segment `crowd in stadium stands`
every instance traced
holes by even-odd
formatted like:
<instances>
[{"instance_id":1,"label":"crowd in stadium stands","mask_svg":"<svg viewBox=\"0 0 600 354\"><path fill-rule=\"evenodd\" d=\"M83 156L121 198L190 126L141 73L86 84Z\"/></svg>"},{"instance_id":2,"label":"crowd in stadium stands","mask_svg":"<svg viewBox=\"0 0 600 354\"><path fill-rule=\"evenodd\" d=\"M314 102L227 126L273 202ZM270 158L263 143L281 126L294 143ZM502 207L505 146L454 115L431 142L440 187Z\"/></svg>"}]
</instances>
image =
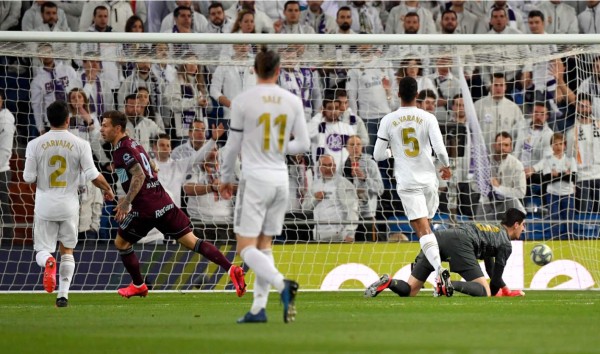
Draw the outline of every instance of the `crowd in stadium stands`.
<instances>
[{"instance_id":1,"label":"crowd in stadium stands","mask_svg":"<svg viewBox=\"0 0 600 354\"><path fill-rule=\"evenodd\" d=\"M462 72L453 60L457 47L441 45L399 45L384 47L345 44L327 46L287 45L279 50L283 60L293 60L318 50L322 56L340 61L354 56L359 64L324 68L282 67L279 84L302 99L312 144L309 154L289 156L290 198L287 219L294 222L280 240L371 241L387 239L387 228L375 221L401 217L403 208L396 194L388 162L377 164L371 156L380 118L399 107L398 80L405 76L416 77L419 87L418 105L437 116L452 161L453 177L448 182L440 180L441 211L456 218L490 220L512 206L549 221L551 227L544 237L567 237L573 230L561 221L599 211L600 189L600 112L600 57L578 55L530 64L501 63L504 58L546 57L563 49L553 45L511 45L474 48L465 45L459 50L464 63ZM24 147L27 141L48 130L45 108L56 100L66 100L72 113L71 132L90 142L96 161L108 180L115 181L109 147L99 136L99 125L103 112L117 108L128 116L128 134L142 144L160 168L159 179L178 205L182 205L195 223L197 234L220 241L232 238L233 203L218 196L220 152L227 135L199 164L196 156L213 125L227 125L232 99L257 82L251 64L256 45L227 46L176 44L41 43L32 48L38 57L0 56L0 200L3 225L24 222L25 191L21 188ZM371 34L561 34L600 33L600 1L221 1L0 1L0 31L43 31L206 33ZM110 214L113 206L104 203L99 190L89 185L81 185L80 238L111 239L116 225ZM482 196L473 175L473 135L464 108L469 104L461 92L461 72L469 86L489 157L491 193ZM215 60L229 58L249 65L200 65L204 59ZM54 55L67 49L84 60L58 60ZM11 239L17 227L2 226L0 238ZM176 55L185 64L153 63L151 59L168 59ZM135 62L115 62L106 58L135 56ZM162 242L162 234L151 234L143 241Z\"/></svg>"}]
</instances>

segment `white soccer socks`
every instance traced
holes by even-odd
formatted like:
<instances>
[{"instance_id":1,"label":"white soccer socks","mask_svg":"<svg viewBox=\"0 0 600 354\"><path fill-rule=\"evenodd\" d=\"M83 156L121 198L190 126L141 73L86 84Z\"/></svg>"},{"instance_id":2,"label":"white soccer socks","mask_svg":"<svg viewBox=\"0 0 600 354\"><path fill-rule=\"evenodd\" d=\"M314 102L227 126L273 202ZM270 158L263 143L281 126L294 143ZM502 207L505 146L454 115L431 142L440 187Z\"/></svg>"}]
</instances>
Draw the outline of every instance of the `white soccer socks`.
<instances>
[{"instance_id":1,"label":"white soccer socks","mask_svg":"<svg viewBox=\"0 0 600 354\"><path fill-rule=\"evenodd\" d=\"M64 297L68 299L68 294L71 282L73 278L75 267L75 263L73 255L69 254L63 254L60 259L59 270L59 286L57 298Z\"/></svg>"},{"instance_id":2,"label":"white soccer socks","mask_svg":"<svg viewBox=\"0 0 600 354\"><path fill-rule=\"evenodd\" d=\"M271 287L268 281L261 277L257 276L256 275L254 283L253 298L253 302L249 313L258 314L260 310L266 308L266 304L267 305L270 288ZM271 248L267 249L260 250L269 260L274 267L274 260Z\"/></svg>"},{"instance_id":3,"label":"white soccer socks","mask_svg":"<svg viewBox=\"0 0 600 354\"><path fill-rule=\"evenodd\" d=\"M434 234L427 234L420 238L419 240L422 250L430 264L434 267L436 274L441 266L441 259L439 250L439 246Z\"/></svg>"},{"instance_id":4,"label":"white soccer socks","mask_svg":"<svg viewBox=\"0 0 600 354\"><path fill-rule=\"evenodd\" d=\"M45 268L47 259L53 255L47 251L38 251L36 254L36 262L40 267Z\"/></svg>"},{"instance_id":5,"label":"white soccer socks","mask_svg":"<svg viewBox=\"0 0 600 354\"><path fill-rule=\"evenodd\" d=\"M261 277L280 292L282 292L284 288L284 277L275 267L271 258L260 251L256 247L250 246L241 251L240 256L248 266L248 267L254 271L257 277Z\"/></svg>"}]
</instances>

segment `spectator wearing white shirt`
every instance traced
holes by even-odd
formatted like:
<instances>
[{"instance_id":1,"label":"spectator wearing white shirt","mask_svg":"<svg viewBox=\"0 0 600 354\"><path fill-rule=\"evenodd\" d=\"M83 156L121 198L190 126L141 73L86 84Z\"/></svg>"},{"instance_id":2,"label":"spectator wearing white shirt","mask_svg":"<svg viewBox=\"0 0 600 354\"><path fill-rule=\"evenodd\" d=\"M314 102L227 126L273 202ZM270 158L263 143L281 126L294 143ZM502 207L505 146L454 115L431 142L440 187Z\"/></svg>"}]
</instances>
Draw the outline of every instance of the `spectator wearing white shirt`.
<instances>
[{"instance_id":1,"label":"spectator wearing white shirt","mask_svg":"<svg viewBox=\"0 0 600 354\"><path fill-rule=\"evenodd\" d=\"M404 1L403 3L398 5L391 9L385 27L385 33L394 34L400 34L405 33L405 27L403 23L405 21L408 14L413 13L417 15L417 21L420 23L417 31L418 34L432 34L437 32L432 13L427 9L421 6L420 5L419 1Z\"/></svg>"},{"instance_id":2,"label":"spectator wearing white shirt","mask_svg":"<svg viewBox=\"0 0 600 354\"><path fill-rule=\"evenodd\" d=\"M10 164L10 160L13 153L13 146L15 131L15 117L9 110L4 107L5 95L3 90L0 90L0 220L3 224L10 224L14 223L8 189L8 183L11 181L12 175ZM8 240L12 240L13 234L13 228L9 226L0 228L0 239Z\"/></svg>"},{"instance_id":3,"label":"spectator wearing white shirt","mask_svg":"<svg viewBox=\"0 0 600 354\"><path fill-rule=\"evenodd\" d=\"M493 16L493 12L497 9L503 9L505 12L507 17L508 23L507 25L511 28L519 31L523 34L526 30L526 25L525 27L524 17L521 12L517 9L508 4L508 1L502 0L503 1L497 0L488 8L488 19Z\"/></svg>"},{"instance_id":4,"label":"spectator wearing white shirt","mask_svg":"<svg viewBox=\"0 0 600 354\"><path fill-rule=\"evenodd\" d=\"M307 1L308 8L301 12L301 17L300 22L313 28L314 32L321 34L330 33L335 30L338 26L335 18L329 15L323 10L322 6L324 1L311 0Z\"/></svg>"},{"instance_id":5,"label":"spectator wearing white shirt","mask_svg":"<svg viewBox=\"0 0 600 354\"><path fill-rule=\"evenodd\" d=\"M67 21L69 28L73 31L77 31L79 28L79 23L83 8L85 2L75 1L68 1L62 0L56 2L57 7L64 11Z\"/></svg>"},{"instance_id":6,"label":"spectator wearing white shirt","mask_svg":"<svg viewBox=\"0 0 600 354\"><path fill-rule=\"evenodd\" d=\"M240 12L244 10L253 13L254 19L255 33L270 33L274 32L273 25L273 20L264 12L257 9L255 5L255 1L239 1L237 5L229 8L225 13L226 16L233 20L237 19Z\"/></svg>"},{"instance_id":7,"label":"spectator wearing white shirt","mask_svg":"<svg viewBox=\"0 0 600 354\"><path fill-rule=\"evenodd\" d=\"M31 83L30 94L30 100L37 130L41 134L45 133L49 128L49 124L46 115L46 108L53 102L57 100L66 102L67 94L72 88L81 87L81 84L74 69L68 66L54 60L52 46L47 43L42 43L38 45L38 50L43 66L38 69Z\"/></svg>"},{"instance_id":8,"label":"spectator wearing white shirt","mask_svg":"<svg viewBox=\"0 0 600 354\"><path fill-rule=\"evenodd\" d=\"M600 7L597 5L600 4L600 1L594 0L596 1L586 1L587 5L587 8L577 16L579 23L579 33L586 34L596 34L600 33Z\"/></svg>"},{"instance_id":9,"label":"spectator wearing white shirt","mask_svg":"<svg viewBox=\"0 0 600 354\"><path fill-rule=\"evenodd\" d=\"M579 34L579 21L575 10L572 6L565 4L559 0L551 0L549 1L543 1L538 4L537 8L544 13L545 19L545 32L551 34Z\"/></svg>"},{"instance_id":10,"label":"spectator wearing white shirt","mask_svg":"<svg viewBox=\"0 0 600 354\"><path fill-rule=\"evenodd\" d=\"M440 56L436 61L436 72L430 77L436 88L436 92L438 96L437 106L439 110L446 111L452 107L448 107L448 102L455 96L461 92L459 79L455 78L450 69L452 65L452 58L445 56Z\"/></svg>"},{"instance_id":11,"label":"spectator wearing white shirt","mask_svg":"<svg viewBox=\"0 0 600 354\"><path fill-rule=\"evenodd\" d=\"M191 0L176 0L177 8L184 7L191 9L192 13L192 27L194 33L203 33L207 31L208 22L205 16L198 12L193 9ZM160 32L171 32L175 24L174 17L174 13L172 12L163 18L160 29Z\"/></svg>"},{"instance_id":12,"label":"spectator wearing white shirt","mask_svg":"<svg viewBox=\"0 0 600 354\"><path fill-rule=\"evenodd\" d=\"M596 56L593 60L592 65L592 71L591 75L582 81L579 85L577 89L577 93L583 93L588 94L591 98L593 117L600 117L600 56Z\"/></svg>"},{"instance_id":13,"label":"spectator wearing white shirt","mask_svg":"<svg viewBox=\"0 0 600 354\"><path fill-rule=\"evenodd\" d=\"M396 67L400 64L399 58L405 58L411 56L415 56L422 59L426 74L431 73L428 69L430 65L429 56L430 51L428 45L416 44L410 45L391 45L387 54L387 56ZM410 12L404 17L404 21L402 23L404 34L418 34L420 26L418 14L414 12Z\"/></svg>"},{"instance_id":14,"label":"spectator wearing white shirt","mask_svg":"<svg viewBox=\"0 0 600 354\"><path fill-rule=\"evenodd\" d=\"M129 1L124 0L102 1L96 1L92 0L84 4L81 14L79 25L79 32L87 31L90 26L96 22L96 10L99 6L103 6L108 12L107 16L109 20L107 24L111 27L113 32L125 32L125 26L126 22L134 13Z\"/></svg>"},{"instance_id":15,"label":"spectator wearing white shirt","mask_svg":"<svg viewBox=\"0 0 600 354\"><path fill-rule=\"evenodd\" d=\"M379 10L368 5L366 1L352 1L349 5L352 12L352 30L357 33L376 34L385 33L381 22Z\"/></svg>"},{"instance_id":16,"label":"spectator wearing white shirt","mask_svg":"<svg viewBox=\"0 0 600 354\"><path fill-rule=\"evenodd\" d=\"M21 1L0 1L0 31L6 31L11 29L15 29L18 25L21 17Z\"/></svg>"},{"instance_id":17,"label":"spectator wearing white shirt","mask_svg":"<svg viewBox=\"0 0 600 354\"><path fill-rule=\"evenodd\" d=\"M455 31L456 34L480 34L485 33L489 30L487 27L487 21L482 21L481 18L465 8L467 1L462 0L458 1L451 1L446 3L445 9L439 17L436 24L443 33L443 26L442 21L446 11L452 11L456 16L457 25Z\"/></svg>"},{"instance_id":18,"label":"spectator wearing white shirt","mask_svg":"<svg viewBox=\"0 0 600 354\"><path fill-rule=\"evenodd\" d=\"M107 7L103 5L95 6L93 13L93 24L87 28L87 32L112 32L113 28L109 24L110 20L109 15L109 11ZM116 43L91 43L88 42L80 44L80 53L93 52L98 52L102 58L116 58L121 46ZM112 90L117 90L123 78L121 71L115 59L109 60L111 59L102 61L102 66L104 74ZM124 23L127 19L123 19ZM87 3L86 6L90 4L91 3Z\"/></svg>"},{"instance_id":19,"label":"spectator wearing white shirt","mask_svg":"<svg viewBox=\"0 0 600 354\"><path fill-rule=\"evenodd\" d=\"M205 160L195 166L183 186L183 190L187 196L187 211L190 216L191 221L197 226L196 228L204 239L223 241L231 240L234 238L233 229L229 224L233 223L233 217L234 205L232 199L226 199L222 198L219 192L220 178L220 166L218 154L218 150L213 150L208 152ZM237 189L238 188L234 188L234 193Z\"/></svg>"},{"instance_id":20,"label":"spectator wearing white shirt","mask_svg":"<svg viewBox=\"0 0 600 354\"><path fill-rule=\"evenodd\" d=\"M40 10L42 19L42 24L38 25L34 30L40 32L71 32L66 22L59 24L58 10L60 10L55 3L50 1L42 3ZM72 56L76 55L77 47L75 43L62 43L54 42L52 45L54 52ZM33 62L33 66L38 67L42 65L36 58ZM37 43L30 43L31 50L35 51ZM64 62L70 62L69 60Z\"/></svg>"},{"instance_id":21,"label":"spectator wearing white shirt","mask_svg":"<svg viewBox=\"0 0 600 354\"><path fill-rule=\"evenodd\" d=\"M164 33L196 33L194 26L193 16L194 12L190 7L182 6L178 6L173 12L174 25L169 28L165 28ZM185 53L189 52L193 52L198 55L202 52L203 46L198 44L180 43L170 43L169 46L172 57L179 58Z\"/></svg>"},{"instance_id":22,"label":"spectator wearing white shirt","mask_svg":"<svg viewBox=\"0 0 600 354\"><path fill-rule=\"evenodd\" d=\"M378 199L384 191L384 188L381 174L377 164L371 156L363 153L363 145L359 136L353 135L348 138L346 146L349 156L341 168L342 176L352 182L356 189L359 205L359 215L362 222L357 228L356 239L362 241L377 241L377 234L375 222Z\"/></svg>"},{"instance_id":23,"label":"spectator wearing white shirt","mask_svg":"<svg viewBox=\"0 0 600 354\"><path fill-rule=\"evenodd\" d=\"M42 14L42 7L45 3L49 3L50 6L54 5L54 8L57 8L55 3L42 0L37 0L32 3L30 8L24 13L21 23L21 27L23 31L34 31L39 28L44 24ZM64 31L69 28L67 19L65 14L62 9L58 9L56 14L57 18L55 25L56 26Z\"/></svg>"},{"instance_id":24,"label":"spectator wearing white shirt","mask_svg":"<svg viewBox=\"0 0 600 354\"><path fill-rule=\"evenodd\" d=\"M173 160L177 160L191 156L197 151L205 144L206 140L206 123L200 120L196 120L191 124L188 134L188 139L182 144L174 148L172 152L171 157Z\"/></svg>"},{"instance_id":25,"label":"spectator wearing white shirt","mask_svg":"<svg viewBox=\"0 0 600 354\"><path fill-rule=\"evenodd\" d=\"M353 127L357 134L360 138L361 142L364 146L368 146L370 144L368 132L365 124L362 118L352 111L349 105L347 91L343 89L335 89L335 101L339 104L338 111L340 115L339 121L346 123Z\"/></svg>"},{"instance_id":26,"label":"spectator wearing white shirt","mask_svg":"<svg viewBox=\"0 0 600 354\"><path fill-rule=\"evenodd\" d=\"M228 65L218 66L213 75L210 88L210 94L213 99L218 102L219 106L224 107L224 119L229 119L231 102L237 95L251 87L256 86L256 76L254 72L253 66L248 55L251 46L247 44L234 44L233 49L234 53L231 59L237 64L235 65Z\"/></svg>"},{"instance_id":27,"label":"spectator wearing white shirt","mask_svg":"<svg viewBox=\"0 0 600 354\"><path fill-rule=\"evenodd\" d=\"M156 43L151 46L151 51L156 59L162 60L157 63L153 63L151 69L155 76L161 79L166 86L176 80L177 75L177 71L175 67L167 62L170 54L168 44L164 43Z\"/></svg>"},{"instance_id":28,"label":"spectator wearing white shirt","mask_svg":"<svg viewBox=\"0 0 600 354\"><path fill-rule=\"evenodd\" d=\"M196 56L192 53L188 53L183 56L185 63L177 65L178 76L176 80L167 86L165 94L165 105L171 110L172 114L169 125L173 131L171 135L180 141L187 136L188 131L195 120L204 120L202 109L206 107L208 103L207 96L199 88L198 75L199 69Z\"/></svg>"},{"instance_id":29,"label":"spectator wearing white shirt","mask_svg":"<svg viewBox=\"0 0 600 354\"><path fill-rule=\"evenodd\" d=\"M313 28L309 25L301 23L300 20L301 14L300 9L300 5L298 1L286 1L284 8L284 18L280 20L274 22L273 26L276 33L297 34L314 34L315 32Z\"/></svg>"},{"instance_id":30,"label":"spectator wearing white shirt","mask_svg":"<svg viewBox=\"0 0 600 354\"><path fill-rule=\"evenodd\" d=\"M340 121L339 102L335 101L333 95L327 95L324 99L322 108L322 112L314 116L308 125L308 130L311 141L311 150L315 164L324 155L329 155L338 166L342 166L348 157L348 151L344 148L350 136L357 134L355 129L348 124ZM343 171L339 170L336 172L340 173Z\"/></svg>"},{"instance_id":31,"label":"spectator wearing white shirt","mask_svg":"<svg viewBox=\"0 0 600 354\"><path fill-rule=\"evenodd\" d=\"M491 89L489 95L478 100L474 104L480 124L486 148L491 152L492 144L495 144L497 134L504 131L511 133L511 137L517 134L516 129L522 124L520 123L524 118L521 110L516 104L505 97L506 89L506 82L502 73L494 73Z\"/></svg>"},{"instance_id":32,"label":"spectator wearing white shirt","mask_svg":"<svg viewBox=\"0 0 600 354\"><path fill-rule=\"evenodd\" d=\"M256 0L256 6L257 10L264 12L272 21L277 21L284 17L283 15L284 11L284 6L289 1L285 0Z\"/></svg>"},{"instance_id":33,"label":"spectator wearing white shirt","mask_svg":"<svg viewBox=\"0 0 600 354\"><path fill-rule=\"evenodd\" d=\"M209 13L208 18L207 33L230 33L232 28L233 24L231 19L225 15L225 12L222 4L218 2L213 2L209 7L208 11Z\"/></svg>"},{"instance_id":34,"label":"spectator wearing white shirt","mask_svg":"<svg viewBox=\"0 0 600 354\"><path fill-rule=\"evenodd\" d=\"M151 141L160 134L165 133L157 124L144 116L144 109L138 102L138 98L137 94L133 93L127 96L124 100L124 113L128 120L126 128L127 135L128 135L134 139L147 151L151 151Z\"/></svg>"},{"instance_id":35,"label":"spectator wearing white shirt","mask_svg":"<svg viewBox=\"0 0 600 354\"><path fill-rule=\"evenodd\" d=\"M477 220L493 221L511 207L525 212L522 202L526 192L526 178L523 165L515 156L511 154L513 143L510 133L502 132L497 134L494 146L494 152L490 160L491 168L491 178L490 182L493 190L489 196L482 196L481 203L478 207L477 216Z\"/></svg>"},{"instance_id":36,"label":"spectator wearing white shirt","mask_svg":"<svg viewBox=\"0 0 600 354\"><path fill-rule=\"evenodd\" d=\"M83 90L85 93L90 104L90 113L94 113L100 118L104 112L114 109L114 97L108 81L103 72L100 61L98 59L98 53L92 52L84 53L83 65L77 74L81 81Z\"/></svg>"},{"instance_id":37,"label":"spectator wearing white shirt","mask_svg":"<svg viewBox=\"0 0 600 354\"><path fill-rule=\"evenodd\" d=\"M313 238L318 241L349 242L354 242L357 225L347 224L342 224L342 222L357 222L359 210L358 203L358 199L354 185L340 174L336 172L336 165L333 158L328 155L323 155L319 160L320 177L314 180L311 190L311 203L314 207L313 215L317 224L314 229Z\"/></svg>"}]
</instances>

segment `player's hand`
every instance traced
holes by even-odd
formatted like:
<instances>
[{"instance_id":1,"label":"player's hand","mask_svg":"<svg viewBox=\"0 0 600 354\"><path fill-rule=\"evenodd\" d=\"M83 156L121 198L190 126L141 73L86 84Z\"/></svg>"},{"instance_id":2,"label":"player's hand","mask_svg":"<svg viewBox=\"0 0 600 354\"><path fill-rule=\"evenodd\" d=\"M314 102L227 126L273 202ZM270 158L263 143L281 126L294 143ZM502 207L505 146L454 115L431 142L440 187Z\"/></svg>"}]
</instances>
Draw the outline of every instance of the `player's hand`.
<instances>
[{"instance_id":1,"label":"player's hand","mask_svg":"<svg viewBox=\"0 0 600 354\"><path fill-rule=\"evenodd\" d=\"M212 133L211 131L212 138L215 142L216 141L225 133L225 129L222 123L220 123L217 127L214 123L212 126Z\"/></svg>"},{"instance_id":2,"label":"player's hand","mask_svg":"<svg viewBox=\"0 0 600 354\"><path fill-rule=\"evenodd\" d=\"M452 173L450 169L450 167L443 167L439 169L441 176L441 178L444 180L448 180L452 177Z\"/></svg>"},{"instance_id":3,"label":"player's hand","mask_svg":"<svg viewBox=\"0 0 600 354\"><path fill-rule=\"evenodd\" d=\"M231 183L221 183L219 186L219 193L222 198L228 200L232 198L233 194L233 184Z\"/></svg>"},{"instance_id":4,"label":"player's hand","mask_svg":"<svg viewBox=\"0 0 600 354\"><path fill-rule=\"evenodd\" d=\"M114 194L111 188L107 191L103 191L103 195L105 200L108 201L113 201L115 198Z\"/></svg>"},{"instance_id":5,"label":"player's hand","mask_svg":"<svg viewBox=\"0 0 600 354\"><path fill-rule=\"evenodd\" d=\"M130 204L125 197L119 200L116 207L114 208L115 214L115 219L119 222L121 222L129 212L131 206Z\"/></svg>"}]
</instances>

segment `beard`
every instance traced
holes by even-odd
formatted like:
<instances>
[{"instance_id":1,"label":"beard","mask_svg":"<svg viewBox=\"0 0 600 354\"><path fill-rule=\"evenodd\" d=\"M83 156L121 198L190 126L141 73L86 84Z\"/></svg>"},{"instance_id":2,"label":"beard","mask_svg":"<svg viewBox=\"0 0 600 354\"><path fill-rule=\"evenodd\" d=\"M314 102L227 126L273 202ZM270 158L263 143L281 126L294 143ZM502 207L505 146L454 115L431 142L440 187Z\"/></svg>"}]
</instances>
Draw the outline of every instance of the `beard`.
<instances>
[{"instance_id":1,"label":"beard","mask_svg":"<svg viewBox=\"0 0 600 354\"><path fill-rule=\"evenodd\" d=\"M418 30L412 29L407 29L409 30L405 30L405 34L417 34L418 32Z\"/></svg>"},{"instance_id":2,"label":"beard","mask_svg":"<svg viewBox=\"0 0 600 354\"><path fill-rule=\"evenodd\" d=\"M346 22L345 22L340 25L339 26L340 29L344 31L348 31L349 30L351 26L350 23Z\"/></svg>"}]
</instances>

